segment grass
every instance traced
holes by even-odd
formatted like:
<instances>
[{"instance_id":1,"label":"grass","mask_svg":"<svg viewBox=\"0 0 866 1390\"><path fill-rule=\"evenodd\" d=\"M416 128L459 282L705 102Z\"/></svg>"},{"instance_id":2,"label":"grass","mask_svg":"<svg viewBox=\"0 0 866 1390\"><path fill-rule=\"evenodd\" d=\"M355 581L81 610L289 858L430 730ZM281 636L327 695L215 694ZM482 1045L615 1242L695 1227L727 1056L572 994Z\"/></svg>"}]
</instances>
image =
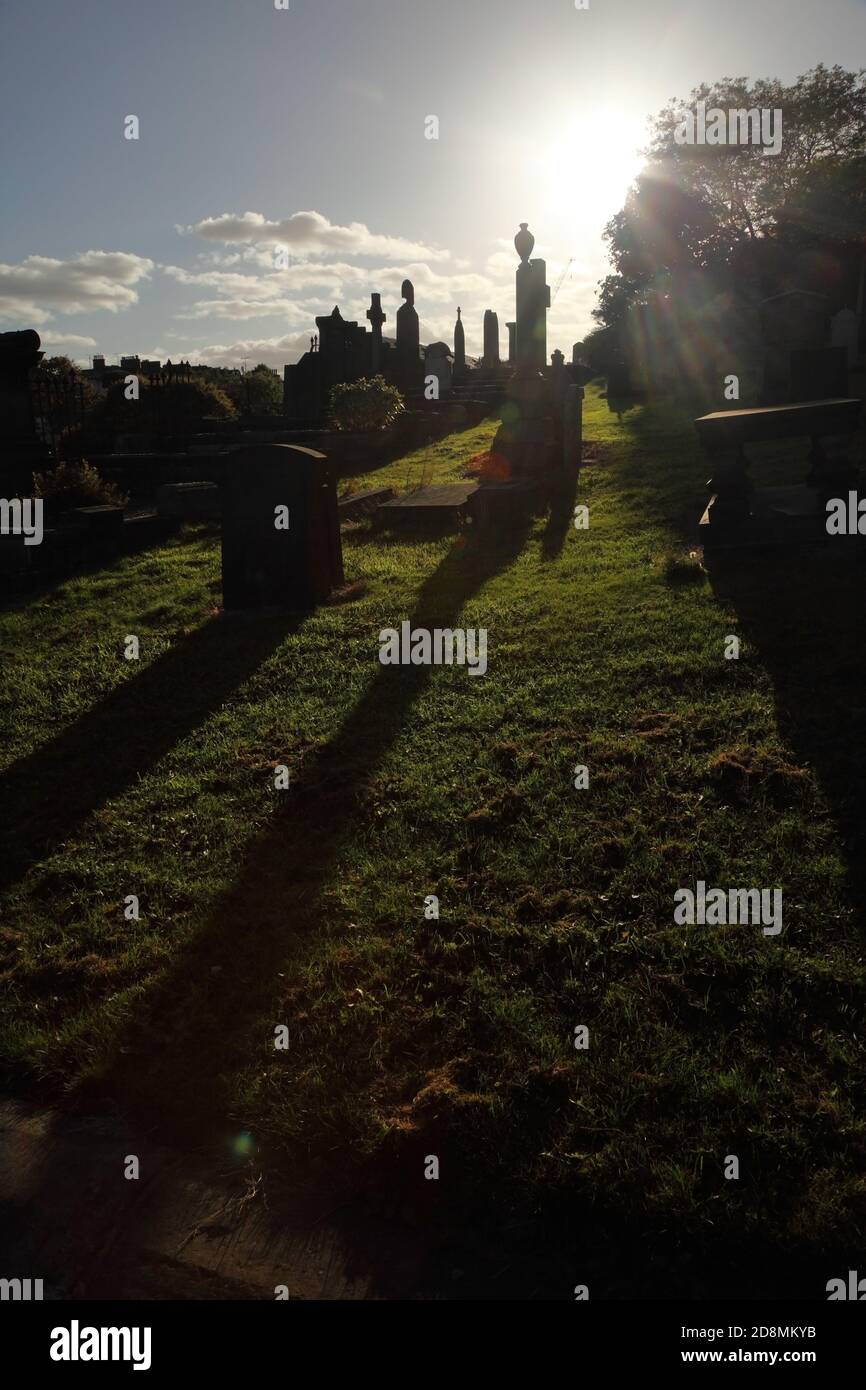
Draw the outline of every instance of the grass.
<instances>
[{"instance_id":1,"label":"grass","mask_svg":"<svg viewBox=\"0 0 866 1390\"><path fill-rule=\"evenodd\" d=\"M367 581L361 598L299 619L222 620L217 535L194 527L170 545L60 585L0 614L4 674L1 803L13 812L2 845L2 1058L7 1080L85 1102L112 1098L167 1137L246 1134L278 1162L371 1174L421 1189L424 1156L440 1156L442 1204L519 1243L545 1230L544 1271L521 1270L531 1287L585 1270L603 1297L713 1292L819 1297L864 1236L863 827L856 800L864 750L863 570L827 546L800 557L757 557L710 578L696 559L690 529L706 497L689 414L645 406L617 419L590 388L583 431L597 446L577 494L591 509L588 531L545 517L508 541L388 539L359 524L344 533L346 579ZM488 628L488 672L379 666L377 632L411 616L414 626ZM769 939L756 927L675 927L672 894L701 878L709 885L783 889L784 933ZM491 421L354 482L355 487L446 480L493 438ZM760 482L791 474L791 460L768 448L754 470ZM140 661L122 659L126 634L140 636ZM141 920L124 919L126 895L140 897ZM290 790L274 790L274 767L289 766ZM729 634L743 644L739 661L723 659ZM723 1178L729 1154L740 1157L740 1181ZM574 790L576 765L589 767L589 790ZM274 1050L274 1028L288 1026L288 1050ZM579 1024L591 1031L587 1051L572 1045ZM425 918L426 895L439 897L439 920Z\"/></svg>"}]
</instances>

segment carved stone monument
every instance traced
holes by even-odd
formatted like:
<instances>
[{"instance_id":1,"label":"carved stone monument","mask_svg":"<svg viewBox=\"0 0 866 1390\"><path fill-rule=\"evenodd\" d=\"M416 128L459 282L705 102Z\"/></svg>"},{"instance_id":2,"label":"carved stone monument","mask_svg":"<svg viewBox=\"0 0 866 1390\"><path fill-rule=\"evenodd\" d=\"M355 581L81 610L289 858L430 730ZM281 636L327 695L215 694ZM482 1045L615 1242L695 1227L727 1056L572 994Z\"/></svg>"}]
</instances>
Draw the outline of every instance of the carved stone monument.
<instances>
[{"instance_id":1,"label":"carved stone monument","mask_svg":"<svg viewBox=\"0 0 866 1390\"><path fill-rule=\"evenodd\" d=\"M381 307L381 293L371 293L371 306L366 312L366 317L371 324L372 335L371 352L371 370L373 375L378 375L382 368L382 326L386 320L386 316Z\"/></svg>"},{"instance_id":2,"label":"carved stone monument","mask_svg":"<svg viewBox=\"0 0 866 1390\"><path fill-rule=\"evenodd\" d=\"M551 303L550 290L546 283L546 263L541 259L529 261L536 240L525 222L513 240L520 259L516 279L516 354L518 371L536 371L544 369L547 362L546 337L546 313Z\"/></svg>"},{"instance_id":3,"label":"carved stone monument","mask_svg":"<svg viewBox=\"0 0 866 1390\"><path fill-rule=\"evenodd\" d=\"M401 286L401 293L405 301L396 312L396 344L394 368L394 374L397 385L404 389L420 386L423 382L423 365L420 355L420 342L419 319L414 304L414 288L412 282L406 279Z\"/></svg>"},{"instance_id":4,"label":"carved stone monument","mask_svg":"<svg viewBox=\"0 0 866 1390\"><path fill-rule=\"evenodd\" d=\"M498 316L493 310L485 310L483 325L483 364L485 368L500 366L499 347L499 333Z\"/></svg>"},{"instance_id":5,"label":"carved stone monument","mask_svg":"<svg viewBox=\"0 0 866 1390\"><path fill-rule=\"evenodd\" d=\"M401 294L405 302L399 307L396 318L396 345L398 358L401 363L417 364L419 357L419 324L418 315L414 305L414 288L412 282L406 279L401 286Z\"/></svg>"},{"instance_id":6,"label":"carved stone monument","mask_svg":"<svg viewBox=\"0 0 866 1390\"><path fill-rule=\"evenodd\" d=\"M457 312L457 319L454 330L454 375L458 378L464 375L466 370L465 349L465 332L461 317L461 310L458 305Z\"/></svg>"},{"instance_id":7,"label":"carved stone monument","mask_svg":"<svg viewBox=\"0 0 866 1390\"><path fill-rule=\"evenodd\" d=\"M545 262L528 260L534 244L534 238L524 222L514 241L520 259L516 280L516 370L507 382L503 421L493 443L492 452L507 462L509 481L533 485L539 497L558 472L562 457L562 443L555 424L551 386L543 374L546 363L546 312L550 302L549 290L545 282Z\"/></svg>"}]
</instances>

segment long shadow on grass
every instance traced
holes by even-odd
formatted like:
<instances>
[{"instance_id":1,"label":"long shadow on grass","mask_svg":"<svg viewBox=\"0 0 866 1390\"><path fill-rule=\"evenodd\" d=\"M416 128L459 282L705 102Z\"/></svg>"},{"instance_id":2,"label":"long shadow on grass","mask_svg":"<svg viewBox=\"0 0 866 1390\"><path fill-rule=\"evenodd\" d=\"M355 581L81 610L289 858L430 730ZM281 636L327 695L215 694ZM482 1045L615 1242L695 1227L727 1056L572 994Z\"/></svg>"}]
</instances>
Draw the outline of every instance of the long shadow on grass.
<instances>
[{"instance_id":1,"label":"long shadow on grass","mask_svg":"<svg viewBox=\"0 0 866 1390\"><path fill-rule=\"evenodd\" d=\"M275 1008L280 982L277 974L324 914L323 895L342 847L365 815L365 790L369 780L411 718L413 708L431 682L433 667L379 665L375 630L370 631L371 681L363 697L319 755L306 761L279 814L249 846L234 885L173 960L164 977L146 991L109 1064L109 1089L126 1108L138 1108L184 1143L221 1123L228 1107L232 1075L256 1053L250 1033L266 1010ZM499 544L458 539L423 587L410 620L414 628L453 628L465 603L519 555L530 526L526 524ZM466 668L454 667L447 673L454 682L472 681ZM272 1033L260 1039L263 1060L272 1044ZM405 614L393 614L397 628Z\"/></svg>"},{"instance_id":2,"label":"long shadow on grass","mask_svg":"<svg viewBox=\"0 0 866 1390\"><path fill-rule=\"evenodd\" d=\"M561 551L573 519L579 478L579 470L571 468L560 484L552 490L547 522L541 540L541 557L547 562L554 561Z\"/></svg>"},{"instance_id":3,"label":"long shadow on grass","mask_svg":"<svg viewBox=\"0 0 866 1390\"><path fill-rule=\"evenodd\" d=\"M734 608L738 616L737 635L753 645L774 681L777 718L780 730L801 764L811 766L831 809L847 871L851 896L861 909L866 888L866 803L862 794L866 769L866 650L863 613L866 596L866 568L850 554L833 553L832 542L825 546L737 556L712 573L713 589L721 600Z\"/></svg>"},{"instance_id":4,"label":"long shadow on grass","mask_svg":"<svg viewBox=\"0 0 866 1390\"><path fill-rule=\"evenodd\" d=\"M39 746L33 753L13 763L0 777L0 804L4 811L0 832L0 890L8 888L25 874L30 866L69 836L92 813L153 768L164 755L202 723L264 661L302 620L283 617L254 619L210 619L139 673L124 681L68 729Z\"/></svg>"}]
</instances>

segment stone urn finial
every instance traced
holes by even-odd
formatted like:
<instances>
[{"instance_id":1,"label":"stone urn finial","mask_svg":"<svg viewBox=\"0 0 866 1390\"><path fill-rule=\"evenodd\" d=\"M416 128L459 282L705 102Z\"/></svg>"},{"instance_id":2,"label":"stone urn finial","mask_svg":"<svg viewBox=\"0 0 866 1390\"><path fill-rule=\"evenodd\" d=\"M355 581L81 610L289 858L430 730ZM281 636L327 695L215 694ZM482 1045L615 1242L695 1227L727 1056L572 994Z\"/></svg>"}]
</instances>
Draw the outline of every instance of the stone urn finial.
<instances>
[{"instance_id":1,"label":"stone urn finial","mask_svg":"<svg viewBox=\"0 0 866 1390\"><path fill-rule=\"evenodd\" d=\"M515 247L522 263L526 263L533 250L535 243L534 235L528 230L528 224L524 222L520 224L520 229L514 239Z\"/></svg>"}]
</instances>

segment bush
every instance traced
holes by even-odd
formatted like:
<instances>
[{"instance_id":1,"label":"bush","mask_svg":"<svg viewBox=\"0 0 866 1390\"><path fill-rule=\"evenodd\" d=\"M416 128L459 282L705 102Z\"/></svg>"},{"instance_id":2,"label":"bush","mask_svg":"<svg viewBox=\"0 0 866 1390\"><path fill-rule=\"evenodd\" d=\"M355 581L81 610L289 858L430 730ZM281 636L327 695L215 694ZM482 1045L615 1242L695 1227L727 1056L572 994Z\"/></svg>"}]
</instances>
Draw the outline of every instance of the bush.
<instances>
[{"instance_id":1,"label":"bush","mask_svg":"<svg viewBox=\"0 0 866 1390\"><path fill-rule=\"evenodd\" d=\"M84 460L77 462L60 463L53 469L43 473L34 473L34 490L36 496L56 505L58 511L92 505L125 505L129 498L114 485L104 480L96 468Z\"/></svg>"},{"instance_id":2,"label":"bush","mask_svg":"<svg viewBox=\"0 0 866 1390\"><path fill-rule=\"evenodd\" d=\"M368 432L382 430L393 424L404 410L403 398L396 387L387 383L381 375L371 378L363 378L351 383L338 384L331 389L329 401L331 426L337 431Z\"/></svg>"}]
</instances>

